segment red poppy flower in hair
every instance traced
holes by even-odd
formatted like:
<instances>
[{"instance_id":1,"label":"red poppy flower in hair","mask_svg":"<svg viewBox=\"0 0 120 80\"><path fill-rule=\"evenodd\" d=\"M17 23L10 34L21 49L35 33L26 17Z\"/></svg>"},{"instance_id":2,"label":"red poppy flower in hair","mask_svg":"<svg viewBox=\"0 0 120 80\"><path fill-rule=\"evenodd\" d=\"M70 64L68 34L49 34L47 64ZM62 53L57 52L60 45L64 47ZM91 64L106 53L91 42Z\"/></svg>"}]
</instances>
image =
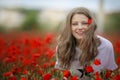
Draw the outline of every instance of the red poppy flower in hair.
<instances>
[{"instance_id":1,"label":"red poppy flower in hair","mask_svg":"<svg viewBox=\"0 0 120 80\"><path fill-rule=\"evenodd\" d=\"M88 20L88 21L89 26L92 22L92 19L90 17Z\"/></svg>"}]
</instances>

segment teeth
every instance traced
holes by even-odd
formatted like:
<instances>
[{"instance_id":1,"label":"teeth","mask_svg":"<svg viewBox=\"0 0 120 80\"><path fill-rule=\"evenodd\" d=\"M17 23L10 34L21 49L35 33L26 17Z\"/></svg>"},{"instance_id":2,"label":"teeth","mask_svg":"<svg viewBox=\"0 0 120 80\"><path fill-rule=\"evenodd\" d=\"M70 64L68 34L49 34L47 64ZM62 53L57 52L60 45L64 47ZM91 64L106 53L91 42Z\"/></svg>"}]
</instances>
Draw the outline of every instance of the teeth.
<instances>
[{"instance_id":1,"label":"teeth","mask_svg":"<svg viewBox=\"0 0 120 80\"><path fill-rule=\"evenodd\" d=\"M82 35L84 33L80 32L77 32L77 34Z\"/></svg>"},{"instance_id":2,"label":"teeth","mask_svg":"<svg viewBox=\"0 0 120 80\"><path fill-rule=\"evenodd\" d=\"M84 32L76 32L82 34Z\"/></svg>"}]
</instances>

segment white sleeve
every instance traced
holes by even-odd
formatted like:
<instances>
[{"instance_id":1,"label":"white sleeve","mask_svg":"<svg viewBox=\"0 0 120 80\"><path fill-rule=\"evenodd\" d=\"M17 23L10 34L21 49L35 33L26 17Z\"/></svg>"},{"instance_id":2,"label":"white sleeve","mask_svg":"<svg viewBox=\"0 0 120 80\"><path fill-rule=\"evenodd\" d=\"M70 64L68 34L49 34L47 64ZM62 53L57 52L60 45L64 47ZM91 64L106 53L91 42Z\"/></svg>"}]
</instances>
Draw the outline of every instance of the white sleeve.
<instances>
[{"instance_id":1,"label":"white sleeve","mask_svg":"<svg viewBox=\"0 0 120 80\"><path fill-rule=\"evenodd\" d=\"M104 59L102 60L102 64L104 67L105 68L109 70L113 70L117 69L118 66L117 65L115 61L114 54L114 52L112 44L111 43L108 47L107 45L105 52L107 53L103 53L106 55L104 55Z\"/></svg>"}]
</instances>

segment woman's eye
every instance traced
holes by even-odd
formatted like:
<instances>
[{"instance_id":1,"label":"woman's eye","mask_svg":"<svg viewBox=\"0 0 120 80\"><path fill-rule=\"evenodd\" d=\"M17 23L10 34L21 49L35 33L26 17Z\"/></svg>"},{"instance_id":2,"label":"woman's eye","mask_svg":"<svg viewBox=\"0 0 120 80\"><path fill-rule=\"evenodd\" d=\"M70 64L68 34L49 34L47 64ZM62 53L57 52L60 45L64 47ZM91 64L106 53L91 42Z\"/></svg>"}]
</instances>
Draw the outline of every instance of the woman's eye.
<instances>
[{"instance_id":1,"label":"woman's eye","mask_svg":"<svg viewBox=\"0 0 120 80\"><path fill-rule=\"evenodd\" d=\"M83 22L82 25L88 25L88 23L87 22Z\"/></svg>"},{"instance_id":2,"label":"woman's eye","mask_svg":"<svg viewBox=\"0 0 120 80\"><path fill-rule=\"evenodd\" d=\"M78 25L78 23L72 23L72 25Z\"/></svg>"}]
</instances>

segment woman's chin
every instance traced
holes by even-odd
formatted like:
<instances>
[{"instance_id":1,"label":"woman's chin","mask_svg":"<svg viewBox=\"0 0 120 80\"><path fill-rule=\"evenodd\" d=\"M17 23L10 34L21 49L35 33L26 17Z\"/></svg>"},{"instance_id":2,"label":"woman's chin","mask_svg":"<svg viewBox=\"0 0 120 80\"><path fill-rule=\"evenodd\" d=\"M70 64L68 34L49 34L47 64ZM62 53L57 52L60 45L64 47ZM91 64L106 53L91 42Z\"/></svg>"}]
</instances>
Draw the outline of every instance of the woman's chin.
<instances>
[{"instance_id":1,"label":"woman's chin","mask_svg":"<svg viewBox=\"0 0 120 80\"><path fill-rule=\"evenodd\" d=\"M75 38L78 40L81 40L83 37L84 36L80 36Z\"/></svg>"}]
</instances>

